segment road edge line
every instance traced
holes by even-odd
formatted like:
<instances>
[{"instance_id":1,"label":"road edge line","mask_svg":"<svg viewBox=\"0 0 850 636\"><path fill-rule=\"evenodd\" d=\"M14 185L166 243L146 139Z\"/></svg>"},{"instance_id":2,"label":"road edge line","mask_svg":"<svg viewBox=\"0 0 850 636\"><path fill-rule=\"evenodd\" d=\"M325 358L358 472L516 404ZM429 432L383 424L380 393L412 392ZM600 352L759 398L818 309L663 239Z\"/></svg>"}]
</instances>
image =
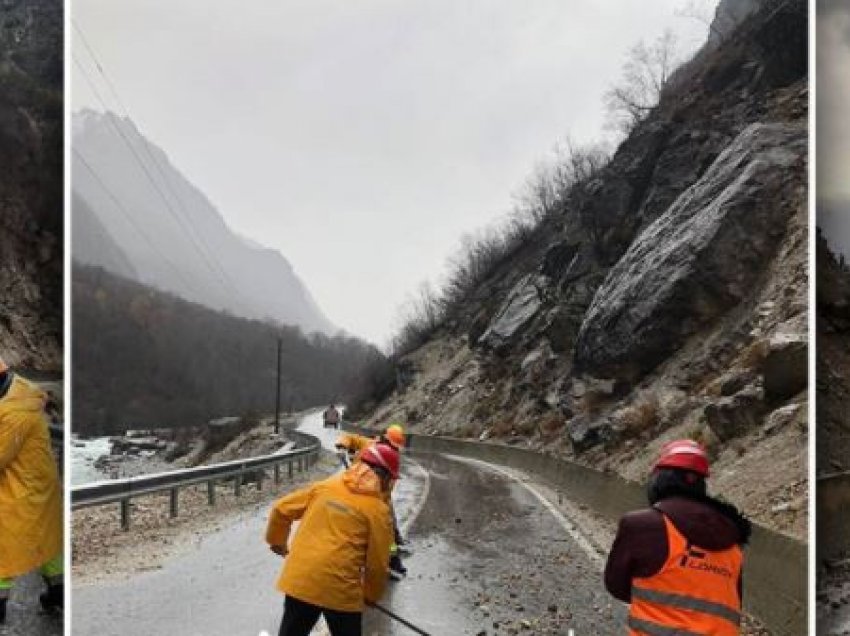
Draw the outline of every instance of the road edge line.
<instances>
[{"instance_id":1,"label":"road edge line","mask_svg":"<svg viewBox=\"0 0 850 636\"><path fill-rule=\"evenodd\" d=\"M592 540L587 537L576 524L572 522L551 502L541 493L518 474L508 469L482 460L444 453L445 457L458 461L479 464L503 476L520 485L530 493L554 516L557 521L597 567L601 570L604 564L603 558L599 553Z\"/></svg>"}]
</instances>

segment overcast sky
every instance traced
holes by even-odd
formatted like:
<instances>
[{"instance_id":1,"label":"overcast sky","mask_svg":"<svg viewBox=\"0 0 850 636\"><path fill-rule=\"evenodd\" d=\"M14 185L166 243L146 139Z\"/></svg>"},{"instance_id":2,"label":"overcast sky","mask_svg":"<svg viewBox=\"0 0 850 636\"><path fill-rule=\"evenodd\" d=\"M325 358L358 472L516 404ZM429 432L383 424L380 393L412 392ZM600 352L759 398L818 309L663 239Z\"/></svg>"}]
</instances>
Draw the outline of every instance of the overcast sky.
<instances>
[{"instance_id":1,"label":"overcast sky","mask_svg":"<svg viewBox=\"0 0 850 636\"><path fill-rule=\"evenodd\" d=\"M175 165L210 198L235 231L284 253L334 324L383 346L388 340L400 305L422 280L437 280L463 234L489 224L510 210L512 198L534 166L566 134L579 143L603 137L603 93L618 78L627 50L640 39L654 40L667 26L677 32L682 49L693 50L704 40L707 28L698 21L673 15L684 0L324 0L121 0L74 0L73 18L88 38L140 131L166 151ZM73 68L73 108L102 108ZM73 44L74 56L90 69L91 62L77 39Z\"/></svg>"},{"instance_id":2,"label":"overcast sky","mask_svg":"<svg viewBox=\"0 0 850 636\"><path fill-rule=\"evenodd\" d=\"M818 0L817 46L817 195L820 203L817 207L817 223L833 250L843 253L846 259L850 259L850 180L847 175L850 164L850 124L847 119L847 110L850 99L850 9L845 0Z\"/></svg>"},{"instance_id":3,"label":"overcast sky","mask_svg":"<svg viewBox=\"0 0 850 636\"><path fill-rule=\"evenodd\" d=\"M818 131L817 135L818 149L818 193L821 198L850 200L850 179L847 174L850 163L850 124L847 114L850 103L850 5L845 1L829 1L819 0L818 4L817 47Z\"/></svg>"}]
</instances>

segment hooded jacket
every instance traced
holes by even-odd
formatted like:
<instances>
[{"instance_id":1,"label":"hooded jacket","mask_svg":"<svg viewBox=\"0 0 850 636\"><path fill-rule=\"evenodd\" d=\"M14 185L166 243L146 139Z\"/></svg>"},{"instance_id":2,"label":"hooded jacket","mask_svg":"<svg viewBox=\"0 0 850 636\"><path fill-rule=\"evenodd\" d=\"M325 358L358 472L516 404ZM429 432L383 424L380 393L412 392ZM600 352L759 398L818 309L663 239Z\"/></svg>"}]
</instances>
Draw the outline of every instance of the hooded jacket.
<instances>
[{"instance_id":1,"label":"hooded jacket","mask_svg":"<svg viewBox=\"0 0 850 636\"><path fill-rule=\"evenodd\" d=\"M5 395L0 400L0 578L9 578L21 575L44 564L61 553L63 545L62 492L55 460L51 448L50 434L44 411L46 396L44 392L20 377L14 376Z\"/></svg>"},{"instance_id":2,"label":"hooded jacket","mask_svg":"<svg viewBox=\"0 0 850 636\"><path fill-rule=\"evenodd\" d=\"M620 521L617 534L607 560L604 577L606 589L616 598L627 603L631 602L632 579L650 577L658 573L668 558L667 534L664 522L665 515L685 538L695 545L710 551L724 550L736 545L743 545L747 542L750 532L749 522L731 507L707 497L702 500L677 496L660 500L654 507L626 514ZM738 593L742 594L742 577L738 578Z\"/></svg>"},{"instance_id":3,"label":"hooded jacket","mask_svg":"<svg viewBox=\"0 0 850 636\"><path fill-rule=\"evenodd\" d=\"M344 472L287 495L275 503L270 514L265 540L272 546L287 546L292 522L300 519L301 523L293 539L277 585L280 591L301 601L336 611L361 612L365 601L377 602L382 595L388 576L388 565L393 534L390 512L379 479L369 466L359 462Z\"/></svg>"},{"instance_id":4,"label":"hooded jacket","mask_svg":"<svg viewBox=\"0 0 850 636\"><path fill-rule=\"evenodd\" d=\"M352 433L343 433L337 440L335 444L336 448L347 452L352 456L351 461L352 465L360 462L364 450L369 447L377 443L384 443L383 437L375 438L368 437ZM391 506L391 496L397 482L394 478L390 483L390 487L383 495L386 502Z\"/></svg>"},{"instance_id":5,"label":"hooded jacket","mask_svg":"<svg viewBox=\"0 0 850 636\"><path fill-rule=\"evenodd\" d=\"M336 447L345 450L350 453L354 454L354 461L359 460L361 454L364 449L375 443L376 439L352 433L342 433L335 443Z\"/></svg>"}]
</instances>

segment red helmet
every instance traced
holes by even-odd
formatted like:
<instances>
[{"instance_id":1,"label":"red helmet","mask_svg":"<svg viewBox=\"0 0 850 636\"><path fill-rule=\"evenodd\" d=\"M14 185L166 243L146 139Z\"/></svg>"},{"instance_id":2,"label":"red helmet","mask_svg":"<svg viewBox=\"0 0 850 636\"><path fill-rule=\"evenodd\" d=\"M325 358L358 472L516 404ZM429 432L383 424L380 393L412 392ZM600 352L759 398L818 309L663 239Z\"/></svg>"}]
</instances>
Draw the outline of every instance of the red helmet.
<instances>
[{"instance_id":1,"label":"red helmet","mask_svg":"<svg viewBox=\"0 0 850 636\"><path fill-rule=\"evenodd\" d=\"M381 444L377 443L370 446L363 450L361 457L361 461L371 466L381 467L388 471L393 479L399 479L399 472L400 460L398 451L389 444Z\"/></svg>"},{"instance_id":2,"label":"red helmet","mask_svg":"<svg viewBox=\"0 0 850 636\"><path fill-rule=\"evenodd\" d=\"M709 477L709 461L705 450L702 445L692 440L676 440L665 444L662 448L660 456L653 469L666 468L678 468L692 471L704 477Z\"/></svg>"}]
</instances>

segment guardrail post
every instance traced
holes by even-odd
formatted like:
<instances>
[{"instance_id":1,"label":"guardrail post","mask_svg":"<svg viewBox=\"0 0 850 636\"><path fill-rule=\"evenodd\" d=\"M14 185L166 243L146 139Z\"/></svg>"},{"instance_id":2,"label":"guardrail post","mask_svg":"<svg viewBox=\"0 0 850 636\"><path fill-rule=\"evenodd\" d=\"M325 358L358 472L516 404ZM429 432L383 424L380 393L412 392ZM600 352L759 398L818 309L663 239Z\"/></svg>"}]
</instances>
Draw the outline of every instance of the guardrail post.
<instances>
[{"instance_id":1,"label":"guardrail post","mask_svg":"<svg viewBox=\"0 0 850 636\"><path fill-rule=\"evenodd\" d=\"M121 527L122 531L128 531L130 528L130 498L125 498L120 501L120 509Z\"/></svg>"},{"instance_id":2,"label":"guardrail post","mask_svg":"<svg viewBox=\"0 0 850 636\"><path fill-rule=\"evenodd\" d=\"M178 495L179 489L175 487L170 490L170 505L169 514L170 518L176 518L178 515Z\"/></svg>"},{"instance_id":3,"label":"guardrail post","mask_svg":"<svg viewBox=\"0 0 850 636\"><path fill-rule=\"evenodd\" d=\"M169 493L169 516L176 519L179 515L179 490L189 484L198 485L206 484L208 504L212 507L217 503L217 485L233 478L235 497L241 497L243 487L256 479L258 492L271 487L263 482L274 478L276 484L280 484L284 478L282 466L284 462L289 479L293 481L297 460L297 470L302 473L311 469L321 458L321 447L315 437L294 432L294 437L300 445L283 454L274 454L243 460L224 462L215 466L206 466L180 471L174 474L160 474L118 480L108 483L76 487L72 489L72 509L101 505L119 505L119 521L122 531L129 531L132 524L132 499L140 495L160 494ZM270 467L273 471L273 475L266 472Z\"/></svg>"}]
</instances>

